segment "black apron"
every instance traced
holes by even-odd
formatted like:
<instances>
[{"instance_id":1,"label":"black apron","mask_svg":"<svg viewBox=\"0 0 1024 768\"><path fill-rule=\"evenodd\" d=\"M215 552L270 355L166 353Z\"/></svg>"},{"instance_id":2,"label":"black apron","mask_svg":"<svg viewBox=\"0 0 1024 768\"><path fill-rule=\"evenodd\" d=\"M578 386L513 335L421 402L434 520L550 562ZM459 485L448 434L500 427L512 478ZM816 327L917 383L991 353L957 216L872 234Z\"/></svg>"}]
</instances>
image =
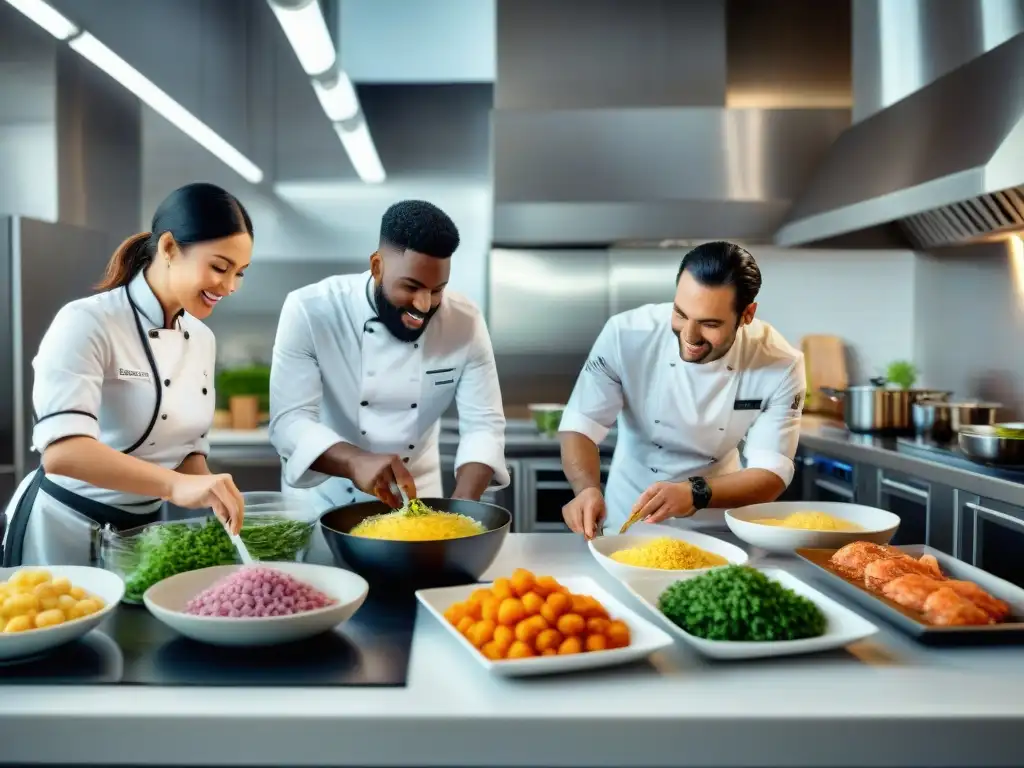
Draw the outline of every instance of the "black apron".
<instances>
[{"instance_id":1,"label":"black apron","mask_svg":"<svg viewBox=\"0 0 1024 768\"><path fill-rule=\"evenodd\" d=\"M132 513L79 495L55 483L45 476L44 470L41 466L19 501L10 520L10 528L6 533L2 567L16 567L22 565L24 540L39 490L102 527L108 524L118 531L156 522L161 519L161 508L149 513ZM153 502L142 502L147 505Z\"/></svg>"}]
</instances>

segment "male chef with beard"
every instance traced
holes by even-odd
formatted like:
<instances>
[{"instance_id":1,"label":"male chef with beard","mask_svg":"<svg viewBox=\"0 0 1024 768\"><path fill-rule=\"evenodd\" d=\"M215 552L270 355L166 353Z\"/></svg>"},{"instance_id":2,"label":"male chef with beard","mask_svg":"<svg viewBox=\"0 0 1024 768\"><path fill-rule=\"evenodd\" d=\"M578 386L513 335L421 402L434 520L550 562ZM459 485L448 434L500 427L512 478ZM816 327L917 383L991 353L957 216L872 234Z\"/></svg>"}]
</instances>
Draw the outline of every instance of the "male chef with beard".
<instances>
[{"instance_id":1,"label":"male chef with beard","mask_svg":"<svg viewBox=\"0 0 1024 768\"><path fill-rule=\"evenodd\" d=\"M612 316L603 328L577 381L560 424L563 467L576 496L562 511L569 529L592 539L606 524L617 532L626 521L662 522L691 515L704 508L730 508L776 500L792 480L806 384L803 355L770 325L755 318L762 274L750 252L729 242L708 242L687 253L678 269L674 302L647 305ZM618 419L618 438L604 494L601 489L598 446Z\"/></svg>"},{"instance_id":2,"label":"male chef with beard","mask_svg":"<svg viewBox=\"0 0 1024 768\"><path fill-rule=\"evenodd\" d=\"M450 216L428 201L408 200L394 204L383 214L378 247L370 257L367 273L333 276L290 293L285 301L272 354L270 438L284 462L283 478L289 487L309 489L318 510L376 498L396 509L402 505L399 488L409 497L442 497L439 443L440 419L454 399L458 410L460 439L455 462L456 483L453 498L478 500L486 489L506 487L510 481L504 457L505 420L490 338L480 309L464 296L447 290L452 256L461 238Z\"/></svg>"}]
</instances>

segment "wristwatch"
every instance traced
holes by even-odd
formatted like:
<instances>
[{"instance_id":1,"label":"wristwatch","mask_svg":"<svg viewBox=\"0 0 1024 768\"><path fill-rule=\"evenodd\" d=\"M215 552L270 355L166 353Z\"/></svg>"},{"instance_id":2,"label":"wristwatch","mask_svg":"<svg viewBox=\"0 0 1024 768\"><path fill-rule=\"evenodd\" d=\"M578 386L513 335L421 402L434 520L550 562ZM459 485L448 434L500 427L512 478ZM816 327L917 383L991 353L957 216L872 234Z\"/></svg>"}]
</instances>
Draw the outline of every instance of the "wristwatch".
<instances>
[{"instance_id":1,"label":"wristwatch","mask_svg":"<svg viewBox=\"0 0 1024 768\"><path fill-rule=\"evenodd\" d=\"M688 478L691 488L691 494L694 507L698 510L707 508L710 503L712 496L711 488L704 477L698 476Z\"/></svg>"}]
</instances>

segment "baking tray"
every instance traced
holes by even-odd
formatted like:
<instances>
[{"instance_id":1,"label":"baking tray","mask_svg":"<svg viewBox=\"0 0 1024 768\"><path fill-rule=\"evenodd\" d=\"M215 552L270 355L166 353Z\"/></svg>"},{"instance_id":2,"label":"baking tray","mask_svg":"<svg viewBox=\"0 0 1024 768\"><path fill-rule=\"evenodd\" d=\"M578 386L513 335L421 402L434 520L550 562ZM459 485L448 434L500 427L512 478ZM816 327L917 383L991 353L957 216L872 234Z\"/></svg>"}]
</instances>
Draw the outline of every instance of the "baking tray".
<instances>
[{"instance_id":1,"label":"baking tray","mask_svg":"<svg viewBox=\"0 0 1024 768\"><path fill-rule=\"evenodd\" d=\"M993 625L957 627L936 627L923 622L917 613L867 589L862 582L851 580L833 570L829 561L836 549L803 548L795 550L796 554L819 571L827 583L923 644L938 646L990 645L1024 643L1024 589L936 549L923 545L905 545L894 547L916 559L928 553L936 558L944 574L952 578L974 582L994 596L1011 605L1011 614L1007 621Z\"/></svg>"}]
</instances>

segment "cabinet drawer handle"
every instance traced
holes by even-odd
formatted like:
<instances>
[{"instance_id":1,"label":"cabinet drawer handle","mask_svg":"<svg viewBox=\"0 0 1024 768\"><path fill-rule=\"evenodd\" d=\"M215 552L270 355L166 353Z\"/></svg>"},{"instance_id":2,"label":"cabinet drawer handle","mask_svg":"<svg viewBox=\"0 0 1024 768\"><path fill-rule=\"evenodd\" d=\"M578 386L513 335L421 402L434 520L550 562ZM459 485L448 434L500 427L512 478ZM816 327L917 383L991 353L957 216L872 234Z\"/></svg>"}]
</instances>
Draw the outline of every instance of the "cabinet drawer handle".
<instances>
[{"instance_id":1,"label":"cabinet drawer handle","mask_svg":"<svg viewBox=\"0 0 1024 768\"><path fill-rule=\"evenodd\" d=\"M929 501L929 492L919 488L883 477L881 480L881 484L894 490L909 494L925 501Z\"/></svg>"},{"instance_id":2,"label":"cabinet drawer handle","mask_svg":"<svg viewBox=\"0 0 1024 768\"><path fill-rule=\"evenodd\" d=\"M972 511L997 518L1014 524L1018 526L1024 526L1024 520L1007 513L1002 512L990 509L979 504L971 502L967 502L963 505Z\"/></svg>"},{"instance_id":3,"label":"cabinet drawer handle","mask_svg":"<svg viewBox=\"0 0 1024 768\"><path fill-rule=\"evenodd\" d=\"M824 480L816 479L814 481L815 485L822 489L840 496L850 499L854 499L854 492L847 489Z\"/></svg>"}]
</instances>

